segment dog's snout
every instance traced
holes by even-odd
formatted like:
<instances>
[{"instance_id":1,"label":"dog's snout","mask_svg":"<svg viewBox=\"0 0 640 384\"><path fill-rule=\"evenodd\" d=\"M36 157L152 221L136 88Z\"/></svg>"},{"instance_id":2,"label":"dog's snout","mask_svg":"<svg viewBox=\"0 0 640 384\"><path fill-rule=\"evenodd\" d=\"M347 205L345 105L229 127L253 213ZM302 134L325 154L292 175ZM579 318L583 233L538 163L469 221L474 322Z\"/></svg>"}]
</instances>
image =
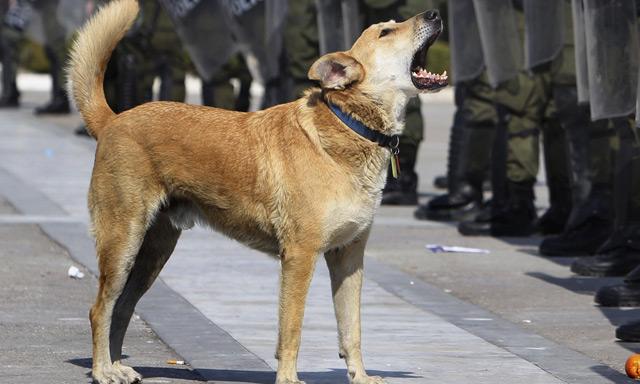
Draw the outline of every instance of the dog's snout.
<instances>
[{"instance_id":1,"label":"dog's snout","mask_svg":"<svg viewBox=\"0 0 640 384\"><path fill-rule=\"evenodd\" d=\"M427 11L423 14L424 19L427 21L435 21L440 19L440 15L438 10L436 9Z\"/></svg>"}]
</instances>

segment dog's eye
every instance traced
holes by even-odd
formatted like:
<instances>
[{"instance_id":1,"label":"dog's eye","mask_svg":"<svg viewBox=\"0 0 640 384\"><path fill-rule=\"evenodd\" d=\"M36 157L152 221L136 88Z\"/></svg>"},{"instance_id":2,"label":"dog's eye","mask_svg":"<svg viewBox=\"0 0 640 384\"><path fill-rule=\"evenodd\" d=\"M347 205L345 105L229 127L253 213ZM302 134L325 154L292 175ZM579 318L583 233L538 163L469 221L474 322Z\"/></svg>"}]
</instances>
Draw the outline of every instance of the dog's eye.
<instances>
[{"instance_id":1,"label":"dog's eye","mask_svg":"<svg viewBox=\"0 0 640 384\"><path fill-rule=\"evenodd\" d=\"M391 33L392 31L393 33L393 29L386 28L386 29L381 30L379 37L380 38L385 36Z\"/></svg>"}]
</instances>

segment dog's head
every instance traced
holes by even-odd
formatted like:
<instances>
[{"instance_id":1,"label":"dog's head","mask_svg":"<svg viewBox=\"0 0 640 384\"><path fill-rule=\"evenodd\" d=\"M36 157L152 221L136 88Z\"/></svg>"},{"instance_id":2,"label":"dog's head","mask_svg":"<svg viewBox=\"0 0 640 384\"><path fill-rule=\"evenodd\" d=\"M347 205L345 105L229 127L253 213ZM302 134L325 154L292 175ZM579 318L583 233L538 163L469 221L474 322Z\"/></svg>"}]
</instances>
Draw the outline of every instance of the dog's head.
<instances>
[{"instance_id":1,"label":"dog's head","mask_svg":"<svg viewBox=\"0 0 640 384\"><path fill-rule=\"evenodd\" d=\"M401 93L407 96L414 96L419 93L436 91L447 85L446 72L440 75L431 73L426 70L426 56L428 49L442 32L442 20L437 10L430 10L400 23L392 21L372 25L364 31L349 51L332 53L323 56L314 63L309 71L309 79L318 81L324 90L344 90L351 87L356 87L369 94Z\"/></svg>"}]
</instances>

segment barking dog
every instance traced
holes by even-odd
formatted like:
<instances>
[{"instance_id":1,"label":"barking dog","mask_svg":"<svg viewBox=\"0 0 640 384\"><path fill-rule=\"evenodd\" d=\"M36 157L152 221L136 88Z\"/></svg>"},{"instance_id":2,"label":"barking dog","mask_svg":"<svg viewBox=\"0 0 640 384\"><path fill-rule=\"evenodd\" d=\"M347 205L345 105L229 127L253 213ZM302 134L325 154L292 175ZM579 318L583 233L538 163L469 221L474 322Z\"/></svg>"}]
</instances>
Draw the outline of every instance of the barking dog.
<instances>
[{"instance_id":1,"label":"barking dog","mask_svg":"<svg viewBox=\"0 0 640 384\"><path fill-rule=\"evenodd\" d=\"M141 380L140 374L120 363L123 338L136 303L151 285L172 253L182 230L200 222L253 248L280 258L281 266L277 384L299 383L296 367L305 301L317 256L323 253L330 272L339 337L339 352L346 360L350 384L384 383L381 378L367 376L363 366L360 347L360 297L364 250L375 209L379 204L391 153L403 128L403 117L408 99L422 92L434 91L447 84L446 75L435 75L424 70L426 51L440 33L443 25L437 11L429 11L399 24L392 21L368 27L349 51L327 54L316 61L309 71L309 78L318 82L321 88L309 90L302 99L255 113L241 113L171 102L151 102L117 115L107 106L102 86L105 68L114 48L138 15L136 0L115 0L97 13L80 32L72 50L70 72L72 94L92 136L98 141L88 199L100 271L98 296L90 312L93 342L93 378L99 383L130 383Z\"/></svg>"}]
</instances>

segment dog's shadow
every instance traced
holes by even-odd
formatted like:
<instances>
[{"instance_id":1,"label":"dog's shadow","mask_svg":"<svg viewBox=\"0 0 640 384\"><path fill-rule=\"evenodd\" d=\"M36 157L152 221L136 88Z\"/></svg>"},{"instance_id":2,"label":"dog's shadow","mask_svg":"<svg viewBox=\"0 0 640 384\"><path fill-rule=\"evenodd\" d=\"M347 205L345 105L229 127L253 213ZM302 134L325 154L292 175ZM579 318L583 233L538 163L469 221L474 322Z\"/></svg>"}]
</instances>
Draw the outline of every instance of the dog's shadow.
<instances>
[{"instance_id":1,"label":"dog's shadow","mask_svg":"<svg viewBox=\"0 0 640 384\"><path fill-rule=\"evenodd\" d=\"M162 367L134 366L133 368L145 378L157 378L198 381L203 382L211 381L216 382L232 382L258 384L274 384L276 377L276 373L271 371L230 370L220 369L200 369L196 372L190 369L186 366L182 368L170 367ZM300 379L310 384L323 384L348 383L346 369L330 369L332 370L321 372L299 372ZM384 378L407 378L418 379L423 377L412 372L367 370L368 374L374 376L380 376ZM92 365L92 358L80 358L76 359L67 360L67 362L84 368L91 369ZM91 373L89 370L86 377L91 377Z\"/></svg>"}]
</instances>

